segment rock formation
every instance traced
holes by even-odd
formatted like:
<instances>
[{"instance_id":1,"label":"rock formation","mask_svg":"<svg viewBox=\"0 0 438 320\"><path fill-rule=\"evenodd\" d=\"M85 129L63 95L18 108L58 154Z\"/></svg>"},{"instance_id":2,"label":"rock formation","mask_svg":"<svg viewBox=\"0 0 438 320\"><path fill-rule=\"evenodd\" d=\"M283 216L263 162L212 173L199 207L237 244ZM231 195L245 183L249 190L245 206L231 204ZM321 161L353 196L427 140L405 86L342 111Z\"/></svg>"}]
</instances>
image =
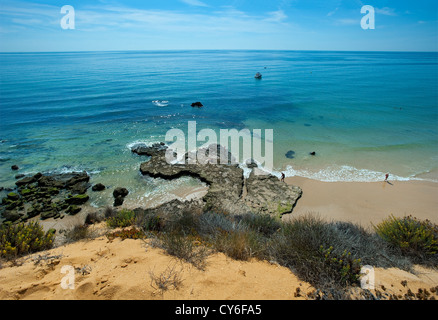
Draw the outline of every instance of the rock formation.
<instances>
[{"instance_id":1,"label":"rock formation","mask_svg":"<svg viewBox=\"0 0 438 320\"><path fill-rule=\"evenodd\" d=\"M17 188L2 199L0 206L0 213L6 221L17 222L24 221L39 215L41 219L54 218L62 218L64 214L75 215L82 209L79 206L85 203L89 200L89 196L85 194L89 186L88 182L90 178L86 172L78 172L76 173L49 175L44 175L40 173L20 179L16 183Z\"/></svg>"},{"instance_id":2,"label":"rock formation","mask_svg":"<svg viewBox=\"0 0 438 320\"><path fill-rule=\"evenodd\" d=\"M160 147L152 148L148 150L151 157L149 161L145 162L140 165L140 170L143 175L147 175L155 178L174 179L184 176L190 176L198 179L206 183L210 187L207 193L203 198L204 209L215 211L219 213L242 214L249 212L264 213L272 215L280 215L286 213L290 213L303 192L299 187L290 186L282 182L276 177L270 174L266 174L254 166L250 175L246 182L243 174L243 170L237 165L231 164L215 164L210 163L204 164L188 164L189 155L186 153L185 158L186 164L171 164L167 162L165 157L167 148L160 144ZM225 151L220 145L217 145L217 155L219 163L220 153ZM243 198L244 188L245 184L247 189L247 194ZM228 160L232 157L228 152Z\"/></svg>"}]
</instances>

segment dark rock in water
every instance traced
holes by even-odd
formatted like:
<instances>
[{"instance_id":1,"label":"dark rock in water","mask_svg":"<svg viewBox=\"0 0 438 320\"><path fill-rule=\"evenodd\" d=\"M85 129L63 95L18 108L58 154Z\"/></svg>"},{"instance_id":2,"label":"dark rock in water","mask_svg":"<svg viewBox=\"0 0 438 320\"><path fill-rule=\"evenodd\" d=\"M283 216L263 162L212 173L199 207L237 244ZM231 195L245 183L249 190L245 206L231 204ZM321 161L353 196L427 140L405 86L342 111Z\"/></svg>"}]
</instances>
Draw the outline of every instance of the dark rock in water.
<instances>
[{"instance_id":1,"label":"dark rock in water","mask_svg":"<svg viewBox=\"0 0 438 320\"><path fill-rule=\"evenodd\" d=\"M26 177L22 179L15 182L16 185L20 187L21 186L27 185L33 183L37 181L34 176L30 177Z\"/></svg>"},{"instance_id":2,"label":"dark rock in water","mask_svg":"<svg viewBox=\"0 0 438 320\"><path fill-rule=\"evenodd\" d=\"M135 146L131 149L132 152L137 154L140 155L153 156L158 153L163 152L168 148L163 142L159 143L156 143L151 146L148 146L144 144L139 145Z\"/></svg>"},{"instance_id":3,"label":"dark rock in water","mask_svg":"<svg viewBox=\"0 0 438 320\"><path fill-rule=\"evenodd\" d=\"M199 107L197 108L203 107L203 104L200 102L195 102L190 105L193 107Z\"/></svg>"},{"instance_id":4,"label":"dark rock in water","mask_svg":"<svg viewBox=\"0 0 438 320\"><path fill-rule=\"evenodd\" d=\"M316 154L316 152L310 152L310 155L315 156Z\"/></svg>"},{"instance_id":5,"label":"dark rock in water","mask_svg":"<svg viewBox=\"0 0 438 320\"><path fill-rule=\"evenodd\" d=\"M120 197L122 198L126 197L129 193L129 191L125 188L120 187L116 188L113 192L113 194L114 198L118 198Z\"/></svg>"},{"instance_id":6,"label":"dark rock in water","mask_svg":"<svg viewBox=\"0 0 438 320\"><path fill-rule=\"evenodd\" d=\"M288 151L285 155L287 158L292 159L294 158L295 152L293 150L289 150L291 151Z\"/></svg>"},{"instance_id":7,"label":"dark rock in water","mask_svg":"<svg viewBox=\"0 0 438 320\"><path fill-rule=\"evenodd\" d=\"M115 198L113 206L115 207L120 206L122 205L124 201L124 197L120 196L119 196Z\"/></svg>"},{"instance_id":8,"label":"dark rock in water","mask_svg":"<svg viewBox=\"0 0 438 320\"><path fill-rule=\"evenodd\" d=\"M26 176L23 174L17 174L15 177L15 179L20 179Z\"/></svg>"},{"instance_id":9,"label":"dark rock in water","mask_svg":"<svg viewBox=\"0 0 438 320\"><path fill-rule=\"evenodd\" d=\"M55 179L51 177L47 176L42 176L38 181L38 186L43 187L52 187L55 181Z\"/></svg>"},{"instance_id":10,"label":"dark rock in water","mask_svg":"<svg viewBox=\"0 0 438 320\"><path fill-rule=\"evenodd\" d=\"M101 183L98 183L94 185L93 184L92 191L100 191L105 190L105 186Z\"/></svg>"},{"instance_id":11,"label":"dark rock in water","mask_svg":"<svg viewBox=\"0 0 438 320\"><path fill-rule=\"evenodd\" d=\"M26 177L20 180L16 181L16 183L15 183L18 187L23 186L30 184L31 184L38 181L38 180L42 178L42 174L40 173L38 173L33 176L27 177Z\"/></svg>"},{"instance_id":12,"label":"dark rock in water","mask_svg":"<svg viewBox=\"0 0 438 320\"><path fill-rule=\"evenodd\" d=\"M304 126L309 127L311 127L313 125L306 123L305 122Z\"/></svg>"},{"instance_id":13,"label":"dark rock in water","mask_svg":"<svg viewBox=\"0 0 438 320\"><path fill-rule=\"evenodd\" d=\"M66 181L65 186L66 187L68 188L77 184L81 182L88 182L90 178L88 174L85 172L79 172L81 173L77 173L72 177Z\"/></svg>"},{"instance_id":14,"label":"dark rock in water","mask_svg":"<svg viewBox=\"0 0 438 320\"><path fill-rule=\"evenodd\" d=\"M19 195L13 192L10 192L7 196L7 198L13 201L15 201L19 200L20 196L19 198Z\"/></svg>"},{"instance_id":15,"label":"dark rock in water","mask_svg":"<svg viewBox=\"0 0 438 320\"><path fill-rule=\"evenodd\" d=\"M81 194L77 195L74 196L70 197L69 197L65 199L65 202L71 205L80 205L85 203L89 200L89 196L85 194Z\"/></svg>"},{"instance_id":16,"label":"dark rock in water","mask_svg":"<svg viewBox=\"0 0 438 320\"><path fill-rule=\"evenodd\" d=\"M257 168L258 166L256 162L252 159L251 159L247 161L246 164L247 168Z\"/></svg>"},{"instance_id":17,"label":"dark rock in water","mask_svg":"<svg viewBox=\"0 0 438 320\"><path fill-rule=\"evenodd\" d=\"M80 182L76 184L69 187L69 190L74 194L85 194L88 188L89 188L89 184L85 182Z\"/></svg>"},{"instance_id":18,"label":"dark rock in water","mask_svg":"<svg viewBox=\"0 0 438 320\"><path fill-rule=\"evenodd\" d=\"M4 190L4 187L0 187L0 192Z\"/></svg>"},{"instance_id":19,"label":"dark rock in water","mask_svg":"<svg viewBox=\"0 0 438 320\"><path fill-rule=\"evenodd\" d=\"M11 169L15 171L19 169L20 168L16 165L12 165L11 168Z\"/></svg>"}]
</instances>

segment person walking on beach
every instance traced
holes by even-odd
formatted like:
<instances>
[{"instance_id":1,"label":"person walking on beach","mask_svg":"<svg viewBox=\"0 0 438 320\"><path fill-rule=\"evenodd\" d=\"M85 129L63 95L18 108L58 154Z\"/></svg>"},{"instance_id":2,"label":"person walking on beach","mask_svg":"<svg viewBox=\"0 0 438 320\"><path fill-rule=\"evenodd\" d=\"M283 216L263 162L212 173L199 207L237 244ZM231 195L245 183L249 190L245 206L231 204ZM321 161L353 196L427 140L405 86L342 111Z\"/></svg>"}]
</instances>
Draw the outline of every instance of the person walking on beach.
<instances>
[{"instance_id":1,"label":"person walking on beach","mask_svg":"<svg viewBox=\"0 0 438 320\"><path fill-rule=\"evenodd\" d=\"M281 176L281 181L284 182L285 176L285 175L282 171Z\"/></svg>"},{"instance_id":2,"label":"person walking on beach","mask_svg":"<svg viewBox=\"0 0 438 320\"><path fill-rule=\"evenodd\" d=\"M388 180L389 174L388 172L385 176L385 180L383 181L387 182Z\"/></svg>"}]
</instances>

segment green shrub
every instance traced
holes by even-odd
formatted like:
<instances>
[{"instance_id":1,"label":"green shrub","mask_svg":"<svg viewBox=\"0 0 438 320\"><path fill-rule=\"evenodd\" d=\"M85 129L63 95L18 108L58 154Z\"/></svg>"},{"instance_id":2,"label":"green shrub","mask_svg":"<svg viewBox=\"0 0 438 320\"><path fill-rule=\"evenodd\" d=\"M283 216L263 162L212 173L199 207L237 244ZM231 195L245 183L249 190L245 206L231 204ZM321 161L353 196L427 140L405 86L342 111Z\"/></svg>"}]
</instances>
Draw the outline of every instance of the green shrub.
<instances>
[{"instance_id":1,"label":"green shrub","mask_svg":"<svg viewBox=\"0 0 438 320\"><path fill-rule=\"evenodd\" d=\"M333 252L333 246L326 249L321 245L320 250L321 253L324 257L325 267L332 269L334 274L337 274L337 278L336 281L342 284L354 284L358 282L360 277L360 272L361 268L360 259L353 259L350 252L345 251L340 255L338 255Z\"/></svg>"},{"instance_id":2,"label":"green shrub","mask_svg":"<svg viewBox=\"0 0 438 320\"><path fill-rule=\"evenodd\" d=\"M45 233L38 222L30 222L26 224L24 223L12 224L8 223L0 225L0 257L8 259L12 259L24 255L44 250L49 249L53 246L54 235L55 231L52 229Z\"/></svg>"},{"instance_id":3,"label":"green shrub","mask_svg":"<svg viewBox=\"0 0 438 320\"><path fill-rule=\"evenodd\" d=\"M427 220L421 221L414 217L410 216L406 216L402 218L397 218L392 215L391 216L376 226L374 226L375 231L381 238L389 243L393 246L401 249L402 253L413 257L432 256L438 254L438 226Z\"/></svg>"},{"instance_id":4,"label":"green shrub","mask_svg":"<svg viewBox=\"0 0 438 320\"><path fill-rule=\"evenodd\" d=\"M113 216L108 218L107 221L107 225L111 228L119 228L127 227L133 225L135 218L135 214L133 211L124 209L119 212Z\"/></svg>"},{"instance_id":5,"label":"green shrub","mask_svg":"<svg viewBox=\"0 0 438 320\"><path fill-rule=\"evenodd\" d=\"M130 239L143 239L145 236L144 232L135 228L130 228L132 229L125 229L108 234L107 237L110 240L112 240L117 237L123 239L121 240Z\"/></svg>"}]
</instances>

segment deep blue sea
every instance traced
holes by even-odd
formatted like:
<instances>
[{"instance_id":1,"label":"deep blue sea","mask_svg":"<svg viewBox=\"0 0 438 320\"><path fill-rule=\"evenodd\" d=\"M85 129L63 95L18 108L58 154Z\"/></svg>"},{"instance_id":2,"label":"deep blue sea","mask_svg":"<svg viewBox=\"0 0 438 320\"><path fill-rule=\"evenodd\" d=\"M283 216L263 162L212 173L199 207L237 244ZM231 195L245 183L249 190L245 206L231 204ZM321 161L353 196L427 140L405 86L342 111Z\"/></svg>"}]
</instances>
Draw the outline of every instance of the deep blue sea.
<instances>
[{"instance_id":1,"label":"deep blue sea","mask_svg":"<svg viewBox=\"0 0 438 320\"><path fill-rule=\"evenodd\" d=\"M324 181L381 181L387 172L393 180L425 179L438 182L438 53L355 52L265 51L133 51L127 52L39 53L0 53L0 186L13 187L16 173L87 171L91 174L93 182L102 182L109 186L128 186L137 202L149 199L161 201L178 194L181 186L190 185L196 189L200 184L188 178L166 183L142 177L139 173L139 164L147 159L131 153L130 147L137 142L151 143L163 140L168 129L177 128L187 131L187 121L196 121L198 129L274 129L274 174L284 170L289 176L297 175ZM205 107L192 109L190 103L201 101ZM10 170L13 163L20 167L19 172ZM96 205L101 204L103 195L93 200ZM257 71L263 75L261 80L253 78ZM314 150L317 156L309 155Z\"/></svg>"}]
</instances>

